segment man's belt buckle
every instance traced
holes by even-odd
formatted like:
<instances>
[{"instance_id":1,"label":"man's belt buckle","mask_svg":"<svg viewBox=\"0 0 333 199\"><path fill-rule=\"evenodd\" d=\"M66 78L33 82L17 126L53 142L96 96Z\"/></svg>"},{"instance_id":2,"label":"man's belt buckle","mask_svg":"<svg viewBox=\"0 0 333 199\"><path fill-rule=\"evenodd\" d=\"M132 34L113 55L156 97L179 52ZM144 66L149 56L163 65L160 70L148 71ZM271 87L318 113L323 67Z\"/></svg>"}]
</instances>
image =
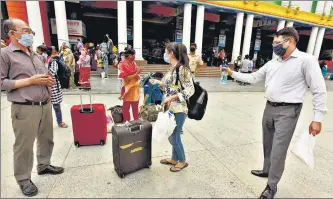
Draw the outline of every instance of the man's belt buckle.
<instances>
[{"instance_id":1,"label":"man's belt buckle","mask_svg":"<svg viewBox=\"0 0 333 199\"><path fill-rule=\"evenodd\" d=\"M42 106L42 103L44 102L32 102L33 107L34 105L38 106L36 105L41 106Z\"/></svg>"}]
</instances>

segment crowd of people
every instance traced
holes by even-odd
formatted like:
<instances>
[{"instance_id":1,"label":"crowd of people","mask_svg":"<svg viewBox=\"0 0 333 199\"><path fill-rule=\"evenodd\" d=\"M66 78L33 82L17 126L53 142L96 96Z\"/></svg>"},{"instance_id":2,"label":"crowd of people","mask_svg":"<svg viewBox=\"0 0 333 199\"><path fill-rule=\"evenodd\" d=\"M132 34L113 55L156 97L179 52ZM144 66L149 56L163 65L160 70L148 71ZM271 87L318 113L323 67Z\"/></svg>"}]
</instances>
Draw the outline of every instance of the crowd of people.
<instances>
[{"instance_id":1,"label":"crowd of people","mask_svg":"<svg viewBox=\"0 0 333 199\"><path fill-rule=\"evenodd\" d=\"M90 87L89 79L92 56L97 56L96 61L102 59L101 65L105 66L106 52L110 50L111 41L105 40L96 49L94 54L88 46L83 45L80 40L76 46L74 55L65 43L60 47L59 51L54 47L39 46L36 53L32 51L31 46L33 42L34 33L24 21L17 19L9 19L4 22L4 29L11 42L9 46L2 49L1 56L1 88L7 92L8 101L12 102L12 120L15 137L14 150L14 175L24 195L33 196L38 193L38 189L31 180L31 173L33 165L33 144L37 136L37 170L39 175L50 174L56 175L64 172L64 168L51 165L51 160L53 145L53 126L51 104L53 105L59 127L67 128L66 124L62 121L60 105L63 99L62 90L63 83L61 77L67 79L59 71L71 72L69 85L76 85L72 75L78 68L80 73L79 83L86 88ZM321 132L321 120L326 111L326 86L320 72L317 61L312 57L298 50L295 46L299 40L298 32L293 28L288 27L279 31L274 35L273 50L278 57L270 61L257 71L249 74L253 68L247 54L239 72L226 68L228 74L236 80L247 83L255 83L265 79L267 104L264 112L263 123L264 164L262 170L251 170L252 175L268 178L267 185L259 198L273 198L277 191L277 185L283 175L287 151L301 111L306 91L309 86L313 94L314 118L309 127L309 131L314 137ZM201 57L196 55L196 44L191 44L189 54L185 45L180 43L170 42L165 46L164 59L169 69L166 74L152 75L150 79L144 83L146 88L144 103L153 96L151 92L154 88L165 93L157 93L151 101L156 104L164 103L175 116L176 126L169 139L172 149L171 158L162 159L159 163L170 166L170 172L179 172L188 167L184 147L182 143L181 133L188 111L187 101L195 92L194 77L203 65ZM118 67L119 71L118 77L122 80L121 93L120 98L123 102L123 110L124 122L131 120L129 111L131 106L134 120L139 119L140 84L141 80L140 75L142 71L135 63L135 50L129 46L119 54L120 58ZM299 72L291 73L290 67L296 67ZM75 56L76 52L80 52L79 57ZM226 55L221 51L221 58Z\"/></svg>"}]
</instances>

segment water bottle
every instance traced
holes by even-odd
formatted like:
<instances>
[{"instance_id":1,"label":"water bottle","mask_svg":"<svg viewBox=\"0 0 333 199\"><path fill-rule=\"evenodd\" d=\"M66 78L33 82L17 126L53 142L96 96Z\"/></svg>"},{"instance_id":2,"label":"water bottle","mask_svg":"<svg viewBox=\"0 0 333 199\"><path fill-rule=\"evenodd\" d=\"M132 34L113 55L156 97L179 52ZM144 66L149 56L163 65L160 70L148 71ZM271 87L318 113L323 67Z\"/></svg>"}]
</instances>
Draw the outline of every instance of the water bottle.
<instances>
[{"instance_id":1,"label":"water bottle","mask_svg":"<svg viewBox=\"0 0 333 199\"><path fill-rule=\"evenodd\" d=\"M227 84L227 80L228 76L227 72L224 70L222 70L221 78L220 83L221 84Z\"/></svg>"}]
</instances>

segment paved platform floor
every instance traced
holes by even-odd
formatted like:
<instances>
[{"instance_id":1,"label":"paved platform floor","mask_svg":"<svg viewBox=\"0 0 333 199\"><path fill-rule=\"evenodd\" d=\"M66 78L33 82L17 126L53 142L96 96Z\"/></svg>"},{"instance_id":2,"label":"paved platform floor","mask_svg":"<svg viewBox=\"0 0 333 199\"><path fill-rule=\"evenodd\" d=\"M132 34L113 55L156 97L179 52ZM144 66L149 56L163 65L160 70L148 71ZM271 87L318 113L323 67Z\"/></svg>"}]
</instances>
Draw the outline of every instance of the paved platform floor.
<instances>
[{"instance_id":1,"label":"paved platform floor","mask_svg":"<svg viewBox=\"0 0 333 199\"><path fill-rule=\"evenodd\" d=\"M225 85L220 85L220 78L216 77L198 77L195 81L200 81L201 85L209 92L264 92L264 83L263 81L256 84L243 86L237 85L239 84L228 79L228 83ZM116 93L120 93L119 84L119 79L115 76L111 76L107 79L102 79L98 77L92 77L91 80L92 88L92 92L96 94ZM326 80L326 84L327 90L333 91L333 81ZM73 90L66 90L64 93L68 95L78 94L79 90L75 89Z\"/></svg>"},{"instance_id":2,"label":"paved platform floor","mask_svg":"<svg viewBox=\"0 0 333 199\"><path fill-rule=\"evenodd\" d=\"M76 148L73 143L70 115L69 111L71 106L79 103L79 95L66 95L62 106L64 119L69 125L69 129L60 129L54 124L55 130L54 134L55 146L52 159L53 164L65 167L65 173L58 176L37 176L35 167L33 170L32 179L38 187L40 192L36 197L47 198L118 197L136 197L192 198L196 197L215 198L253 198L258 197L265 187L266 180L255 177L250 174L250 169L261 169L263 160L262 145L261 120L265 104L264 93L260 92L248 93L240 92L209 93L209 101L206 114L202 121L186 120L184 131L183 140L189 167L179 173L171 173L168 166L159 165L159 159L171 155L171 148L167 140L162 143L153 142L153 164L151 168L142 170L120 179L114 171L112 160L112 146L110 133L105 146L97 146ZM333 92L329 91L328 96L328 111L323 122L323 132L317 137L315 153L315 169L312 170L290 152L287 157L285 172L278 187L277 198L324 198L333 197L333 143ZM1 101L1 198L23 197L13 177L13 156L12 147L14 140L10 116L10 104L3 95ZM313 114L312 109L311 95L308 93L292 144L291 149L300 132L307 128ZM118 95L93 95L93 102L103 102L107 107L121 103L117 99Z\"/></svg>"}]
</instances>

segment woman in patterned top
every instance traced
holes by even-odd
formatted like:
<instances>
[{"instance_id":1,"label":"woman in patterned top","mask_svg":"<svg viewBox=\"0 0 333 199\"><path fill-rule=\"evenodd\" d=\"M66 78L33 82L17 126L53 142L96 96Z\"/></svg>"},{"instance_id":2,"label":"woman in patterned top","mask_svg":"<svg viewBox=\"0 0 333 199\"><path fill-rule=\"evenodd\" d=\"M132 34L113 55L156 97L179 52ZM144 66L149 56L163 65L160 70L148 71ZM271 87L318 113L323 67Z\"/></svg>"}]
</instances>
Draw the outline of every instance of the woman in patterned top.
<instances>
[{"instance_id":1,"label":"woman in patterned top","mask_svg":"<svg viewBox=\"0 0 333 199\"><path fill-rule=\"evenodd\" d=\"M188 111L186 100L187 100L193 95L195 91L193 83L192 75L191 71L189 67L189 60L186 47L185 45L178 43L169 43L166 47L164 56L164 60L172 65L171 66L168 71L162 80L163 81L155 80L151 80L151 84L158 84L161 86L165 87L166 93L166 97L163 102L168 105L170 111L174 113L177 126L175 128L173 134L169 137L169 141L172 146L172 155L171 159L164 159L160 161L161 164L172 165L170 171L174 172L178 172L187 167L188 165L185 158L185 154L180 134Z\"/></svg>"},{"instance_id":2,"label":"woman in patterned top","mask_svg":"<svg viewBox=\"0 0 333 199\"><path fill-rule=\"evenodd\" d=\"M60 105L63 100L63 94L60 82L56 77L58 70L58 64L57 60L61 59L60 58L57 49L53 46L48 48L47 53L49 57L49 63L48 67L49 75L50 75L56 80L56 84L54 84L51 88L51 94L52 92L51 98L51 102L53 106L53 108L55 112L57 122L59 127L63 128L67 128L69 126L63 122L62 117L61 105Z\"/></svg>"}]
</instances>

